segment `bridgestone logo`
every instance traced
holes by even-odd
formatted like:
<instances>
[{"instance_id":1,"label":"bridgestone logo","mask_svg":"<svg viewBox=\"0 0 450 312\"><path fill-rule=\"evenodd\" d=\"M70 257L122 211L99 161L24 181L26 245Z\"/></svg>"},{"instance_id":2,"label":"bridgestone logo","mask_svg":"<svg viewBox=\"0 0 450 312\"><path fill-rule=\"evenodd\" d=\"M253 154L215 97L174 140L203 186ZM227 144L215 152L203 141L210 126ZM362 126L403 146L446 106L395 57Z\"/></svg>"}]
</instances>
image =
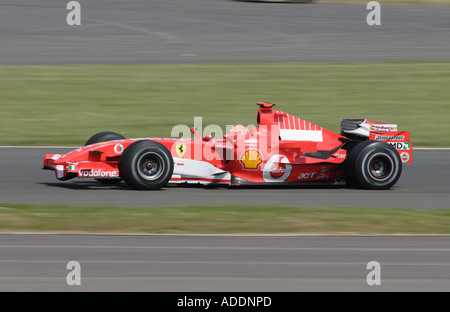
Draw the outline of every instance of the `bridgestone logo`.
<instances>
[{"instance_id":1,"label":"bridgestone logo","mask_svg":"<svg viewBox=\"0 0 450 312\"><path fill-rule=\"evenodd\" d=\"M90 177L106 177L104 178L111 177L118 177L118 175L117 171L102 171L102 169L100 169L96 171L92 170L88 171L88 170L79 171L79 177L87 178Z\"/></svg>"},{"instance_id":2,"label":"bridgestone logo","mask_svg":"<svg viewBox=\"0 0 450 312\"><path fill-rule=\"evenodd\" d=\"M406 136L387 136L377 135L376 137L375 135L375 140L379 140L392 141L403 141L405 137Z\"/></svg>"}]
</instances>

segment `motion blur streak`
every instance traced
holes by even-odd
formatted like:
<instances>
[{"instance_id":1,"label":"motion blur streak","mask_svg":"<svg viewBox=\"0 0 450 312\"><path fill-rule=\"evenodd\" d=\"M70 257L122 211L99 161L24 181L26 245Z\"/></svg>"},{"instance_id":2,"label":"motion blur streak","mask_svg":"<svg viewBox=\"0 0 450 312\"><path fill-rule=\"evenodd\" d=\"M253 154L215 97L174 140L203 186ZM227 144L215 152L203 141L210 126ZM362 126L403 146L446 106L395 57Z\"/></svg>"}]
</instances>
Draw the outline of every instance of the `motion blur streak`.
<instances>
[{"instance_id":1,"label":"motion blur streak","mask_svg":"<svg viewBox=\"0 0 450 312\"><path fill-rule=\"evenodd\" d=\"M300 207L323 206L341 206L411 208L426 209L449 208L450 196L448 189L447 174L450 170L449 158L450 150L419 150L414 152L414 164L403 167L402 176L393 190L382 191L358 190L343 188L315 187L285 188L246 188L238 189L218 188L206 189L202 187L166 187L163 191L145 192L128 189L123 182L116 186L99 185L95 180L90 181L74 180L65 182L54 180L54 175L42 172L42 156L48 153L64 153L71 150L62 148L0 148L0 196L2 204L29 204L86 205L138 207L145 206L171 206L224 205L230 204L241 205L276 205Z\"/></svg>"},{"instance_id":2,"label":"motion blur streak","mask_svg":"<svg viewBox=\"0 0 450 312\"><path fill-rule=\"evenodd\" d=\"M448 291L450 287L450 240L446 237L354 237L230 236L165 236L39 235L2 234L0 240L0 291L200 291ZM366 263L375 260L381 264L381 286L368 286L366 282ZM81 268L81 286L67 286L65 278L68 273L66 267L67 261L79 261Z\"/></svg>"},{"instance_id":3,"label":"motion blur streak","mask_svg":"<svg viewBox=\"0 0 450 312\"><path fill-rule=\"evenodd\" d=\"M367 11L365 5L320 3L302 4L240 2L228 0L131 0L123 1L93 0L81 2L81 26L68 26L66 22L66 2L45 0L0 0L0 65L89 64L134 63L190 63L213 62L293 62L416 61L450 61L450 30L448 26L449 6L382 6L382 26L369 27L366 22Z\"/></svg>"}]
</instances>

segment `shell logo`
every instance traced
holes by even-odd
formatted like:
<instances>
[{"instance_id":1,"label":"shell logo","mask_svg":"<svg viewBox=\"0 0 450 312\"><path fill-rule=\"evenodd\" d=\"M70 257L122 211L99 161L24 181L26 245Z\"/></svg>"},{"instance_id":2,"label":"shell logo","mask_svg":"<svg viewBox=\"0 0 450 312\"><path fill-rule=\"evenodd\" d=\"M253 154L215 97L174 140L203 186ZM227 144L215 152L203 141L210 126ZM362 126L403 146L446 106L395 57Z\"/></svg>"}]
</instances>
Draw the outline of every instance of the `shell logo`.
<instances>
[{"instance_id":1,"label":"shell logo","mask_svg":"<svg viewBox=\"0 0 450 312\"><path fill-rule=\"evenodd\" d=\"M241 164L243 165L243 169L250 170L257 170L260 165L262 162L262 158L260 152L256 150L247 150L241 155L240 160Z\"/></svg>"}]
</instances>

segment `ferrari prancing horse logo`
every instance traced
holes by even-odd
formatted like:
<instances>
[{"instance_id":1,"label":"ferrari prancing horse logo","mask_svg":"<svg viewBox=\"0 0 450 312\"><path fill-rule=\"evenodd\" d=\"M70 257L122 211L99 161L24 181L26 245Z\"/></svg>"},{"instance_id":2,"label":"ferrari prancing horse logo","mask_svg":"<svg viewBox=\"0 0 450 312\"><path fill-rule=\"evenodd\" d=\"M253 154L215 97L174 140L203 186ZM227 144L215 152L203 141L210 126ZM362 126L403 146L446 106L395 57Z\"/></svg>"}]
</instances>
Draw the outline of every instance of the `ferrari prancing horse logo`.
<instances>
[{"instance_id":1,"label":"ferrari prancing horse logo","mask_svg":"<svg viewBox=\"0 0 450 312\"><path fill-rule=\"evenodd\" d=\"M186 144L176 144L176 152L179 157L183 157L184 153L185 155L186 149Z\"/></svg>"}]
</instances>

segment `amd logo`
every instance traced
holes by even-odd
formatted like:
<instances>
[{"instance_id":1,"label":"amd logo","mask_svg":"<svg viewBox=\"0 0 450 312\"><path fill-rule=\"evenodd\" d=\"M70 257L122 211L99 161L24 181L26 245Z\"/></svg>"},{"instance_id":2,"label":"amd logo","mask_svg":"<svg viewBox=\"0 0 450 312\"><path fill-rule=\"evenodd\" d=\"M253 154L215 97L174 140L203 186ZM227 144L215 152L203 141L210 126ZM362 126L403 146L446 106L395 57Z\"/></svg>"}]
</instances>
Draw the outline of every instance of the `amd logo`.
<instances>
[{"instance_id":1,"label":"amd logo","mask_svg":"<svg viewBox=\"0 0 450 312\"><path fill-rule=\"evenodd\" d=\"M399 150L410 150L410 143L408 142L387 142L396 149Z\"/></svg>"}]
</instances>

